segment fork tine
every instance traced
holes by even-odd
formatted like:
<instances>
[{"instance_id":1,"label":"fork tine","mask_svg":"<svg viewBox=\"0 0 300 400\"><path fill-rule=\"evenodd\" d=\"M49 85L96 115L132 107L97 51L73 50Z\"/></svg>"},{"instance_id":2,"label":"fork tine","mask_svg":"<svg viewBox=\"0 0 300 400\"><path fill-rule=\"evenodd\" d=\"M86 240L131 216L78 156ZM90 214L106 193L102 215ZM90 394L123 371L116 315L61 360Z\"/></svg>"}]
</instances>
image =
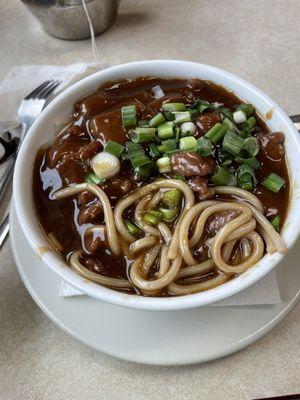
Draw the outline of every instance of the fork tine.
<instances>
[{"instance_id":1,"label":"fork tine","mask_svg":"<svg viewBox=\"0 0 300 400\"><path fill-rule=\"evenodd\" d=\"M37 88L34 90L29 94L25 97L25 100L30 100L28 99L36 98L37 94L40 93L38 92L42 90L52 81L46 81Z\"/></svg>"},{"instance_id":2,"label":"fork tine","mask_svg":"<svg viewBox=\"0 0 300 400\"><path fill-rule=\"evenodd\" d=\"M62 82L58 81L50 81L50 82L46 87L42 89L40 93L38 93L37 98L42 99L48 97L48 95Z\"/></svg>"}]
</instances>

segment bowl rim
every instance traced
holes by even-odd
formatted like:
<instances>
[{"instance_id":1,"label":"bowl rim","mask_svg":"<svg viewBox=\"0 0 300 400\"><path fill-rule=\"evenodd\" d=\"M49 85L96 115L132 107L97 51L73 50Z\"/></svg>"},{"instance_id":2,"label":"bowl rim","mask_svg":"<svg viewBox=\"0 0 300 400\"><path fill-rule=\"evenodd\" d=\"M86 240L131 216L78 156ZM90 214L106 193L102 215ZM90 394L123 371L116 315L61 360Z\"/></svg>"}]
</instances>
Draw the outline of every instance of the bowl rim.
<instances>
[{"instance_id":1,"label":"bowl rim","mask_svg":"<svg viewBox=\"0 0 300 400\"><path fill-rule=\"evenodd\" d=\"M35 121L24 139L17 158L14 174L13 187L13 196L14 206L23 231L30 245L36 254L43 259L44 263L64 280L81 291L90 296L116 305L143 310L154 310L158 311L171 310L180 310L204 306L227 298L244 290L268 274L282 259L284 255L277 253L265 255L259 262L239 276L215 288L202 292L183 296L155 298L123 293L86 280L81 277L71 270L58 254L52 249L41 252L41 245L50 246L41 229L35 228L27 215L22 195L21 184L26 158L29 154L30 144L37 134L48 114L67 98L72 96L78 90L83 90L92 82L96 90L103 82L111 80L105 76L123 73L127 71L138 71L146 67L150 69L159 66L177 68L177 72L171 76L184 77L180 73L181 68L199 68L199 79L202 70L229 81L233 81L240 87L253 94L268 104L269 109L274 109L289 136L294 143L296 150L300 155L300 142L299 135L291 121L281 108L268 96L255 86L227 71L208 65L189 61L171 60L145 60L122 64L110 67L97 72L73 84L56 97L43 111ZM292 231L287 242L288 248L292 247L300 233L300 227L297 223L297 217L294 224L288 228ZM300 196L291 196L290 202L297 202L299 210L298 214L300 218ZM136 77L150 75L136 72ZM235 93L238 97L242 98L241 93ZM160 77L165 77L163 72ZM160 76L156 73L152 75Z\"/></svg>"}]
</instances>

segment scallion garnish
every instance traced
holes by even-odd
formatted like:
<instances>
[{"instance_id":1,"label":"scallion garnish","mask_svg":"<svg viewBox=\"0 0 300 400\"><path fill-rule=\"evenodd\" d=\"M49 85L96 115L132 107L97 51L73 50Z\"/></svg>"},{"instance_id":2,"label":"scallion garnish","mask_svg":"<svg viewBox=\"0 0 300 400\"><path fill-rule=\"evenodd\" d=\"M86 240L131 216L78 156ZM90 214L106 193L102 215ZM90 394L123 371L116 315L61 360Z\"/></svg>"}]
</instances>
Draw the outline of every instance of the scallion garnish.
<instances>
[{"instance_id":1,"label":"scallion garnish","mask_svg":"<svg viewBox=\"0 0 300 400\"><path fill-rule=\"evenodd\" d=\"M181 202L182 198L182 194L180 190L175 188L173 189L171 189L163 193L161 200L163 204L170 208L175 208L179 206Z\"/></svg>"},{"instance_id":2,"label":"scallion garnish","mask_svg":"<svg viewBox=\"0 0 300 400\"><path fill-rule=\"evenodd\" d=\"M237 163L241 164L245 164L254 169L256 169L260 168L260 164L257 159L253 157L249 158L236 157L235 160Z\"/></svg>"},{"instance_id":3,"label":"scallion garnish","mask_svg":"<svg viewBox=\"0 0 300 400\"><path fill-rule=\"evenodd\" d=\"M223 126L225 126L228 131L231 131L239 134L240 132L240 131L236 126L230 119L226 117L227 118L224 118L223 122Z\"/></svg>"},{"instance_id":4,"label":"scallion garnish","mask_svg":"<svg viewBox=\"0 0 300 400\"><path fill-rule=\"evenodd\" d=\"M167 173L172 171L171 163L170 161L170 157L167 156L159 158L156 162L157 167L160 173Z\"/></svg>"},{"instance_id":5,"label":"scallion garnish","mask_svg":"<svg viewBox=\"0 0 300 400\"><path fill-rule=\"evenodd\" d=\"M131 134L131 140L135 143L146 143L152 141L154 138L155 140L155 135L156 129L152 127L139 127L135 129L134 129Z\"/></svg>"},{"instance_id":6,"label":"scallion garnish","mask_svg":"<svg viewBox=\"0 0 300 400\"><path fill-rule=\"evenodd\" d=\"M243 103L241 104L237 107L237 111L243 111L246 115L248 117L254 112L254 108L252 104Z\"/></svg>"},{"instance_id":7,"label":"scallion garnish","mask_svg":"<svg viewBox=\"0 0 300 400\"><path fill-rule=\"evenodd\" d=\"M168 139L168 140L161 142L163 143L159 146L158 147L159 152L164 153L168 153L172 151L177 149L177 141L174 139Z\"/></svg>"},{"instance_id":8,"label":"scallion garnish","mask_svg":"<svg viewBox=\"0 0 300 400\"><path fill-rule=\"evenodd\" d=\"M116 142L111 140L109 140L106 145L104 151L112 154L119 158L122 154L125 148L122 144Z\"/></svg>"},{"instance_id":9,"label":"scallion garnish","mask_svg":"<svg viewBox=\"0 0 300 400\"><path fill-rule=\"evenodd\" d=\"M157 127L158 135L159 138L164 139L168 139L174 137L174 132L173 128L174 126L173 122L165 122Z\"/></svg>"},{"instance_id":10,"label":"scallion garnish","mask_svg":"<svg viewBox=\"0 0 300 400\"><path fill-rule=\"evenodd\" d=\"M127 219L124 219L124 223L129 233L135 236L141 232L140 228L139 228L131 221Z\"/></svg>"},{"instance_id":11,"label":"scallion garnish","mask_svg":"<svg viewBox=\"0 0 300 400\"><path fill-rule=\"evenodd\" d=\"M150 177L152 175L155 164L153 162L149 161L149 162L134 169L134 172L137 177L141 179L145 179Z\"/></svg>"},{"instance_id":12,"label":"scallion garnish","mask_svg":"<svg viewBox=\"0 0 300 400\"><path fill-rule=\"evenodd\" d=\"M256 178L253 170L249 165L243 164L238 168L237 173L237 185L241 188L245 190L249 190L249 191L253 190L256 185Z\"/></svg>"},{"instance_id":13,"label":"scallion garnish","mask_svg":"<svg viewBox=\"0 0 300 400\"><path fill-rule=\"evenodd\" d=\"M242 147L242 149L246 151L249 155L251 157L255 157L258 153L260 148L257 140L255 137L251 137L244 139Z\"/></svg>"},{"instance_id":14,"label":"scallion garnish","mask_svg":"<svg viewBox=\"0 0 300 400\"><path fill-rule=\"evenodd\" d=\"M235 123L237 124L241 124L246 122L247 118L246 114L245 112L241 110L236 110L238 111L233 112L233 118Z\"/></svg>"},{"instance_id":15,"label":"scallion garnish","mask_svg":"<svg viewBox=\"0 0 300 400\"><path fill-rule=\"evenodd\" d=\"M195 123L191 122L184 122L180 127L180 133L184 138L184 136L193 135L195 134L197 129Z\"/></svg>"},{"instance_id":16,"label":"scallion garnish","mask_svg":"<svg viewBox=\"0 0 300 400\"><path fill-rule=\"evenodd\" d=\"M154 117L150 119L149 124L152 127L156 127L161 124L165 122L165 118L162 113L159 113L154 116Z\"/></svg>"},{"instance_id":17,"label":"scallion garnish","mask_svg":"<svg viewBox=\"0 0 300 400\"><path fill-rule=\"evenodd\" d=\"M171 112L185 111L186 109L186 107L184 103L164 103L163 105L162 103L162 108L164 111Z\"/></svg>"},{"instance_id":18,"label":"scallion garnish","mask_svg":"<svg viewBox=\"0 0 300 400\"><path fill-rule=\"evenodd\" d=\"M250 129L251 129L255 126L256 122L256 118L253 116L252 116L248 118L246 122L247 127Z\"/></svg>"},{"instance_id":19,"label":"scallion garnish","mask_svg":"<svg viewBox=\"0 0 300 400\"><path fill-rule=\"evenodd\" d=\"M212 154L213 149L213 145L211 141L208 139L204 137L202 137L197 140L197 144L196 149L197 153L201 155L202 156L208 156L211 154Z\"/></svg>"},{"instance_id":20,"label":"scallion garnish","mask_svg":"<svg viewBox=\"0 0 300 400\"><path fill-rule=\"evenodd\" d=\"M271 223L272 225L275 229L275 230L279 232L280 230L280 217L281 216L277 215L272 219Z\"/></svg>"},{"instance_id":21,"label":"scallion garnish","mask_svg":"<svg viewBox=\"0 0 300 400\"><path fill-rule=\"evenodd\" d=\"M179 148L180 150L184 150L188 151L191 150L195 150L197 145L197 140L192 136L187 136L189 137L184 137L179 140Z\"/></svg>"},{"instance_id":22,"label":"scallion garnish","mask_svg":"<svg viewBox=\"0 0 300 400\"><path fill-rule=\"evenodd\" d=\"M271 173L262 181L262 185L272 192L277 193L279 192L281 188L283 188L285 184L285 180L281 177L275 173Z\"/></svg>"},{"instance_id":23,"label":"scallion garnish","mask_svg":"<svg viewBox=\"0 0 300 400\"><path fill-rule=\"evenodd\" d=\"M217 185L234 186L236 181L234 176L231 172L224 168L220 166L217 166L212 177L211 178L211 182Z\"/></svg>"},{"instance_id":24,"label":"scallion garnish","mask_svg":"<svg viewBox=\"0 0 300 400\"><path fill-rule=\"evenodd\" d=\"M186 181L186 178L183 176L179 175L175 175L174 177L173 175L173 179L180 180L184 182Z\"/></svg>"},{"instance_id":25,"label":"scallion garnish","mask_svg":"<svg viewBox=\"0 0 300 400\"><path fill-rule=\"evenodd\" d=\"M134 168L137 168L149 163L150 161L148 157L146 156L143 148L140 144L131 142L127 142L126 144L126 148L129 160Z\"/></svg>"},{"instance_id":26,"label":"scallion garnish","mask_svg":"<svg viewBox=\"0 0 300 400\"><path fill-rule=\"evenodd\" d=\"M146 212L143 216L144 221L154 226L156 226L160 221L163 217L163 213L160 211L153 210Z\"/></svg>"},{"instance_id":27,"label":"scallion garnish","mask_svg":"<svg viewBox=\"0 0 300 400\"><path fill-rule=\"evenodd\" d=\"M152 158L160 157L160 155L161 155L157 145L153 143L150 143L148 148L149 150L149 152Z\"/></svg>"},{"instance_id":28,"label":"scallion garnish","mask_svg":"<svg viewBox=\"0 0 300 400\"><path fill-rule=\"evenodd\" d=\"M136 106L134 105L131 105L127 106L123 106L121 109L122 126L133 126L137 124Z\"/></svg>"},{"instance_id":29,"label":"scallion garnish","mask_svg":"<svg viewBox=\"0 0 300 400\"><path fill-rule=\"evenodd\" d=\"M94 173L88 173L85 177L85 182L98 185L104 182L106 180L104 179L99 177Z\"/></svg>"},{"instance_id":30,"label":"scallion garnish","mask_svg":"<svg viewBox=\"0 0 300 400\"><path fill-rule=\"evenodd\" d=\"M189 111L183 111L181 112L173 112L175 118L174 122L177 124L181 124L185 122L190 122L191 120L191 115Z\"/></svg>"},{"instance_id":31,"label":"scallion garnish","mask_svg":"<svg viewBox=\"0 0 300 400\"><path fill-rule=\"evenodd\" d=\"M236 134L232 132L227 132L224 137L222 145L223 151L225 151L230 154L235 156L239 155L240 152L242 148L244 141L241 137Z\"/></svg>"},{"instance_id":32,"label":"scallion garnish","mask_svg":"<svg viewBox=\"0 0 300 400\"><path fill-rule=\"evenodd\" d=\"M226 132L227 128L221 124L220 123L216 123L204 136L204 137L210 140L215 144L222 139Z\"/></svg>"},{"instance_id":33,"label":"scallion garnish","mask_svg":"<svg viewBox=\"0 0 300 400\"><path fill-rule=\"evenodd\" d=\"M176 216L178 212L177 208L171 209L160 208L159 210L163 213L163 220L168 221L168 222L173 220Z\"/></svg>"}]
</instances>

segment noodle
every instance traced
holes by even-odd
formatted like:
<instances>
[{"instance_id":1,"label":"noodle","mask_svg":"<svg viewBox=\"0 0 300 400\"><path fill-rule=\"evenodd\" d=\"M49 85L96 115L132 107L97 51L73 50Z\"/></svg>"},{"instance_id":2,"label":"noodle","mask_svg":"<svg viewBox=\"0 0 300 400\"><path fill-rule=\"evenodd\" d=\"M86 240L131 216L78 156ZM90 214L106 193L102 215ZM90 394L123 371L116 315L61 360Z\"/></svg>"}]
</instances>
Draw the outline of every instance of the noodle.
<instances>
[{"instance_id":1,"label":"noodle","mask_svg":"<svg viewBox=\"0 0 300 400\"><path fill-rule=\"evenodd\" d=\"M142 249L150 247L154 245L157 241L157 240L155 237L151 236L146 236L143 238L139 239L132 243L131 244L129 248L132 253L136 253L142 250Z\"/></svg>"},{"instance_id":2,"label":"noodle","mask_svg":"<svg viewBox=\"0 0 300 400\"><path fill-rule=\"evenodd\" d=\"M67 188L56 191L53 195L53 199L59 200L82 192L86 190L92 193L97 196L100 201L103 208L106 225L108 240L112 252L116 255L120 255L120 248L112 210L109 200L107 196L103 190L98 186L94 184L86 183L77 184L71 185Z\"/></svg>"},{"instance_id":3,"label":"noodle","mask_svg":"<svg viewBox=\"0 0 300 400\"><path fill-rule=\"evenodd\" d=\"M161 179L142 187L135 192L129 195L122 200L119 201L115 208L114 213L115 221L117 229L122 236L129 242L133 242L136 238L131 234L128 231L122 217L124 210L141 198L149 193L162 188L176 188L182 191L184 195L185 199L185 205L183 210L188 209L194 205L194 196L192 191L187 184L183 182L178 180L168 179ZM174 239L175 232L173 236Z\"/></svg>"},{"instance_id":4,"label":"noodle","mask_svg":"<svg viewBox=\"0 0 300 400\"><path fill-rule=\"evenodd\" d=\"M135 286L142 290L149 291L160 290L166 287L174 280L177 275L181 265L182 259L180 255L177 256L175 260L173 260L169 269L164 275L156 279L152 280L148 280L142 277L140 271L143 260L143 254L134 261L130 268L129 274L131 279Z\"/></svg>"},{"instance_id":5,"label":"noodle","mask_svg":"<svg viewBox=\"0 0 300 400\"><path fill-rule=\"evenodd\" d=\"M119 278L113 278L101 275L97 273L93 272L89 270L81 264L80 259L81 251L79 250L75 252L70 256L70 265L72 269L78 273L83 277L92 281L112 288L127 289L131 288L132 284L127 280Z\"/></svg>"}]
</instances>

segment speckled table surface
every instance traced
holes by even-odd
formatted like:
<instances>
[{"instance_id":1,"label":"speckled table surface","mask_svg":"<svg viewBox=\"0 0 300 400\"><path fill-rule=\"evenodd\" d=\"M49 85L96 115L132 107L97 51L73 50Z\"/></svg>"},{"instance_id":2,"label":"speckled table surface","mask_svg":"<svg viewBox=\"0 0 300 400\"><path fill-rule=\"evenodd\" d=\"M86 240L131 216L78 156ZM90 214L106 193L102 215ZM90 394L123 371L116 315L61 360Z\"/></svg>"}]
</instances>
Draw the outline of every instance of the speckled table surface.
<instances>
[{"instance_id":1,"label":"speckled table surface","mask_svg":"<svg viewBox=\"0 0 300 400\"><path fill-rule=\"evenodd\" d=\"M300 392L300 305L296 308L284 322L263 339L240 352L224 359L202 365L170 368L153 367L131 364L98 353L73 339L56 327L38 308L30 297L17 274L8 240L0 254L0 399L26 400L31 399L140 399L218 399L245 400L259 397ZM144 59L163 58L173 58L191 60L211 64L228 70L252 82L266 92L290 114L300 112L300 4L299 0L185 0L122 0L119 16L112 28L97 38L101 59L112 64ZM93 60L89 41L70 42L52 38L46 35L19 0L0 0L0 80L14 65L27 64L67 64Z\"/></svg>"}]
</instances>

